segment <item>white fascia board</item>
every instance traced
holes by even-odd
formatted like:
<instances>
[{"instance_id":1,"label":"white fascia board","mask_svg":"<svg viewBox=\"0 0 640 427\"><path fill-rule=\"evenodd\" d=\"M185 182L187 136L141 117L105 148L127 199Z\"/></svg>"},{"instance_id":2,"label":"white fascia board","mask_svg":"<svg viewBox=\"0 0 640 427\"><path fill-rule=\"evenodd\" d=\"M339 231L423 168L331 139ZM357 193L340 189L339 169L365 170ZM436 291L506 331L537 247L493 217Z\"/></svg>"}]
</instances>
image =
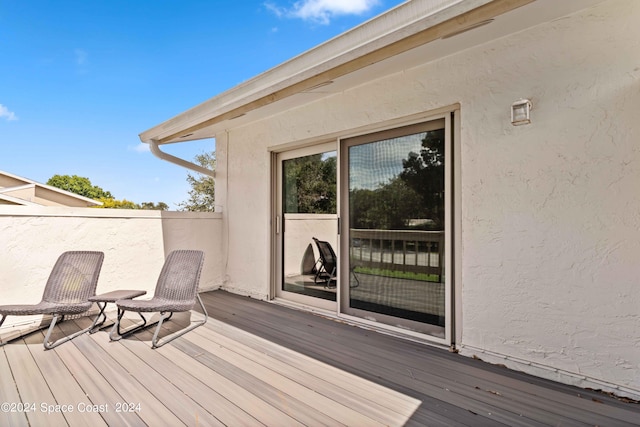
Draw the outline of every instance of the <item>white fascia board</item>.
<instances>
[{"instance_id":1,"label":"white fascia board","mask_svg":"<svg viewBox=\"0 0 640 427\"><path fill-rule=\"evenodd\" d=\"M0 174L13 179L17 181L21 181L25 183L26 184L33 184L37 183L37 182L27 178L21 177L11 173L4 171L0 170Z\"/></svg>"},{"instance_id":2,"label":"white fascia board","mask_svg":"<svg viewBox=\"0 0 640 427\"><path fill-rule=\"evenodd\" d=\"M4 200L13 204L21 206L42 206L38 204L30 201L29 201L15 197L4 194L0 194L0 200ZM2 205L1 203L0 206Z\"/></svg>"},{"instance_id":3,"label":"white fascia board","mask_svg":"<svg viewBox=\"0 0 640 427\"><path fill-rule=\"evenodd\" d=\"M5 187L0 189L0 193L9 193L29 188L40 189L50 192L54 192L86 202L89 204L96 206L102 205L102 203L93 199L51 186L34 182L35 183L21 185L19 186Z\"/></svg>"},{"instance_id":4,"label":"white fascia board","mask_svg":"<svg viewBox=\"0 0 640 427\"><path fill-rule=\"evenodd\" d=\"M18 190L22 190L28 188L33 188L37 187L47 191L55 192L87 202L97 206L102 205L102 203L90 198L85 197L56 187L34 181L30 179L18 176L4 171L0 171L0 174L14 179L25 183L22 185L0 188L0 193L9 193Z\"/></svg>"},{"instance_id":5,"label":"white fascia board","mask_svg":"<svg viewBox=\"0 0 640 427\"><path fill-rule=\"evenodd\" d=\"M37 183L36 186L46 191L55 192L61 194L81 200L96 206L102 205L102 203L93 199L83 196L64 190L58 188L50 185L42 184Z\"/></svg>"},{"instance_id":6,"label":"white fascia board","mask_svg":"<svg viewBox=\"0 0 640 427\"><path fill-rule=\"evenodd\" d=\"M38 184L36 183L27 183L29 184L17 185L19 186L4 187L0 189L0 193L10 193L16 191L18 191L30 188L36 188L34 187Z\"/></svg>"},{"instance_id":7,"label":"white fascia board","mask_svg":"<svg viewBox=\"0 0 640 427\"><path fill-rule=\"evenodd\" d=\"M203 122L224 114L301 82L399 41L484 5L492 2L492 0L410 0L334 38L194 107L175 117L140 134L141 141L146 142L162 139L179 133Z\"/></svg>"}]
</instances>

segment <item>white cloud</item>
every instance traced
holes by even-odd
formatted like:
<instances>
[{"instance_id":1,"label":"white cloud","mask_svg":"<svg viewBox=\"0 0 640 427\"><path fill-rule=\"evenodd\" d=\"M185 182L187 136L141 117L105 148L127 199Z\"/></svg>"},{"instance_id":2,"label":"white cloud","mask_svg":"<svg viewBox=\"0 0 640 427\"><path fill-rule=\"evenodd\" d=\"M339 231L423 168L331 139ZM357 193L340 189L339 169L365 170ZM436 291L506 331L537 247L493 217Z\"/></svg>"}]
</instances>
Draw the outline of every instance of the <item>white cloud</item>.
<instances>
[{"instance_id":1,"label":"white cloud","mask_svg":"<svg viewBox=\"0 0 640 427\"><path fill-rule=\"evenodd\" d=\"M299 18L316 22L321 24L328 25L333 17L341 15L359 15L367 12L379 4L379 0L301 0L294 3L292 8L288 9L274 5L273 3L265 3L265 7L271 11L279 17L285 16Z\"/></svg>"},{"instance_id":2,"label":"white cloud","mask_svg":"<svg viewBox=\"0 0 640 427\"><path fill-rule=\"evenodd\" d=\"M18 118L15 114L15 113L11 111L6 107L4 105L0 104L0 118L3 118L8 121L13 121L18 120Z\"/></svg>"},{"instance_id":3,"label":"white cloud","mask_svg":"<svg viewBox=\"0 0 640 427\"><path fill-rule=\"evenodd\" d=\"M270 2L265 2L264 4L265 8L275 14L278 17L282 17L285 13L286 15L286 9L278 6Z\"/></svg>"}]
</instances>

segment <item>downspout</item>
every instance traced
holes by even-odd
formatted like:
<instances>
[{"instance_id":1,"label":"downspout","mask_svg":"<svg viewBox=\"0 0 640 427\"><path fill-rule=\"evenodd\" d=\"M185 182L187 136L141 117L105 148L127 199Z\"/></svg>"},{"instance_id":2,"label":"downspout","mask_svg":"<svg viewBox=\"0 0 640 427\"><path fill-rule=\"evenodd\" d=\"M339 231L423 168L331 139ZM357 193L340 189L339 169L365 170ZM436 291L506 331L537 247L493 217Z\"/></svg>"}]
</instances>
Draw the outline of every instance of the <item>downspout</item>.
<instances>
[{"instance_id":1,"label":"downspout","mask_svg":"<svg viewBox=\"0 0 640 427\"><path fill-rule=\"evenodd\" d=\"M181 166L185 168L190 169L202 174L215 178L215 171L201 166L177 157L164 152L160 150L159 145L157 141L152 138L149 142L151 152L157 157L168 162Z\"/></svg>"}]
</instances>

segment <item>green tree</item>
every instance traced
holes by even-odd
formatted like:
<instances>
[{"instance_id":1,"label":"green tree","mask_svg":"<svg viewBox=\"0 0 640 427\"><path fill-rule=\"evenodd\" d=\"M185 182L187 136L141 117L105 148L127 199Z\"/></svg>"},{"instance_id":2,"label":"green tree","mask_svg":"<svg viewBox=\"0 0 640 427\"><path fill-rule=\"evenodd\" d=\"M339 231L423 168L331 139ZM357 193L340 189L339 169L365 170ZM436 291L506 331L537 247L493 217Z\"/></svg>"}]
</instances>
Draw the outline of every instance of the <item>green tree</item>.
<instances>
[{"instance_id":1,"label":"green tree","mask_svg":"<svg viewBox=\"0 0 640 427\"><path fill-rule=\"evenodd\" d=\"M318 154L286 160L284 164L285 194L285 213L334 214L337 210L337 195L336 191L337 161L336 157L332 156L324 158L322 154Z\"/></svg>"},{"instance_id":2,"label":"green tree","mask_svg":"<svg viewBox=\"0 0 640 427\"><path fill-rule=\"evenodd\" d=\"M352 190L350 198L350 218L354 228L365 229L400 230L409 228L409 220L415 218L415 212L420 211L422 201L420 195L399 178L395 177L386 184L381 184L376 190L360 189Z\"/></svg>"},{"instance_id":3,"label":"green tree","mask_svg":"<svg viewBox=\"0 0 640 427\"><path fill-rule=\"evenodd\" d=\"M444 199L445 136L444 129L427 132L422 142L420 153L411 152L407 159L403 160L403 172L398 176L422 198L420 217L430 219L433 229L444 230L444 216L445 212Z\"/></svg>"},{"instance_id":4,"label":"green tree","mask_svg":"<svg viewBox=\"0 0 640 427\"><path fill-rule=\"evenodd\" d=\"M168 205L162 201L156 204L152 202L144 202L139 205L134 202L125 199L119 200L115 199L111 193L102 189L101 187L93 185L89 179L75 175L55 175L48 180L46 184L58 188L86 197L102 202L102 206L94 206L97 208L122 209L137 209L160 210L168 210Z\"/></svg>"},{"instance_id":5,"label":"green tree","mask_svg":"<svg viewBox=\"0 0 640 427\"><path fill-rule=\"evenodd\" d=\"M96 200L103 198L113 198L112 194L98 186L93 185L89 179L75 175L72 176L68 175L55 175L49 179L46 184L54 187Z\"/></svg>"},{"instance_id":6,"label":"green tree","mask_svg":"<svg viewBox=\"0 0 640 427\"><path fill-rule=\"evenodd\" d=\"M117 209L140 209L140 207L135 203L125 199L119 200L112 198L103 197L98 200L103 204L100 206L96 206L93 208Z\"/></svg>"},{"instance_id":7,"label":"green tree","mask_svg":"<svg viewBox=\"0 0 640 427\"><path fill-rule=\"evenodd\" d=\"M187 176L187 181L191 187L188 200L177 205L184 211L214 212L215 208L215 182L213 177L197 173L193 174L189 173ZM195 162L201 166L211 170L215 170L216 164L215 151L208 153L203 153L195 156Z\"/></svg>"},{"instance_id":8,"label":"green tree","mask_svg":"<svg viewBox=\"0 0 640 427\"><path fill-rule=\"evenodd\" d=\"M170 208L169 207L166 203L162 202L159 202L156 204L152 202L142 202L139 206L138 208L144 210L157 210L166 211Z\"/></svg>"},{"instance_id":9,"label":"green tree","mask_svg":"<svg viewBox=\"0 0 640 427\"><path fill-rule=\"evenodd\" d=\"M422 139L420 153L410 152L402 162L403 169L398 175L374 189L355 189L350 191L350 218L354 228L371 229L409 229L444 230L444 159L445 136L444 129L428 131ZM410 220L420 220L412 224Z\"/></svg>"}]
</instances>

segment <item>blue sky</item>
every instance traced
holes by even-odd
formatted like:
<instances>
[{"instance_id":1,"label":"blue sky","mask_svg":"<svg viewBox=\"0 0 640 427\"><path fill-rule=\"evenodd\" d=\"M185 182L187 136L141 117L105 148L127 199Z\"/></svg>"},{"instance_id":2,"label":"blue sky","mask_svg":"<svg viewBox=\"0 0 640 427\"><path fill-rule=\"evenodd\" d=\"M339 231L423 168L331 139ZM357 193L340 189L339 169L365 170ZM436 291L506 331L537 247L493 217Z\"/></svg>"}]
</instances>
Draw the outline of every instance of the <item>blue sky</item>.
<instances>
[{"instance_id":1,"label":"blue sky","mask_svg":"<svg viewBox=\"0 0 640 427\"><path fill-rule=\"evenodd\" d=\"M84 176L118 198L137 202L165 202L173 209L188 197L187 170L157 159L140 144L138 134L359 24L399 4L402 0L245 0L239 1L191 0L1 0L0 5L0 170L44 183L55 174ZM164 150L190 160L196 155L215 148L212 141L173 144Z\"/></svg>"}]
</instances>

